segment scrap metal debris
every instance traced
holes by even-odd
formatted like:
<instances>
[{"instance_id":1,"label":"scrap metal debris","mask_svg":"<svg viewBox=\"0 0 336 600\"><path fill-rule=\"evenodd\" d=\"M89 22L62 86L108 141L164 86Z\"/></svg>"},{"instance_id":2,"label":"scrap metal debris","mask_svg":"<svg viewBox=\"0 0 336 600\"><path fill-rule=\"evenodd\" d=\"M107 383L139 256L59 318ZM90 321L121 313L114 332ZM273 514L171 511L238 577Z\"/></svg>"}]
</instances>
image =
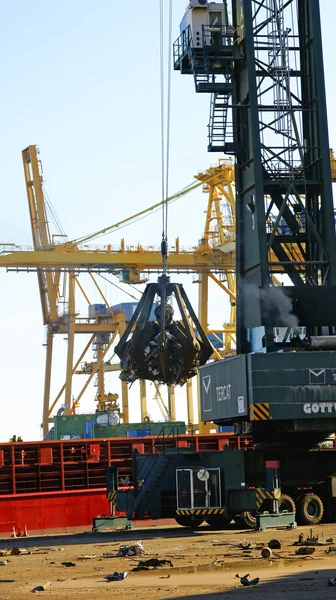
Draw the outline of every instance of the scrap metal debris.
<instances>
[{"instance_id":1,"label":"scrap metal debris","mask_svg":"<svg viewBox=\"0 0 336 600\"><path fill-rule=\"evenodd\" d=\"M232 547L237 547L243 550L244 551L248 551L256 549L258 550L262 548L264 545L265 544L261 542L259 543L254 542L250 542L245 544L241 543L238 546L232 545Z\"/></svg>"},{"instance_id":2,"label":"scrap metal debris","mask_svg":"<svg viewBox=\"0 0 336 600\"><path fill-rule=\"evenodd\" d=\"M241 584L244 586L248 586L255 585L259 583L260 579L261 578L257 577L251 580L250 578L250 574L247 574L241 578L239 574L236 574L235 576L240 579Z\"/></svg>"},{"instance_id":3,"label":"scrap metal debris","mask_svg":"<svg viewBox=\"0 0 336 600\"><path fill-rule=\"evenodd\" d=\"M120 581L126 578L128 574L127 572L117 572L117 571L110 574L107 574L104 578L105 580L110 582L113 581Z\"/></svg>"},{"instance_id":4,"label":"scrap metal debris","mask_svg":"<svg viewBox=\"0 0 336 600\"><path fill-rule=\"evenodd\" d=\"M88 554L84 554L86 555L79 556L77 560L87 560L96 559L100 560L104 558L105 559L110 558L114 558L121 555L109 552L108 553Z\"/></svg>"},{"instance_id":5,"label":"scrap metal debris","mask_svg":"<svg viewBox=\"0 0 336 600\"><path fill-rule=\"evenodd\" d=\"M312 546L302 546L298 548L295 553L297 555L310 555L314 553L316 549Z\"/></svg>"},{"instance_id":6,"label":"scrap metal debris","mask_svg":"<svg viewBox=\"0 0 336 600\"><path fill-rule=\"evenodd\" d=\"M49 582L47 582L42 585L39 585L32 589L31 591L34 593L38 592L45 591L51 586L51 583Z\"/></svg>"},{"instance_id":7,"label":"scrap metal debris","mask_svg":"<svg viewBox=\"0 0 336 600\"><path fill-rule=\"evenodd\" d=\"M262 549L261 554L262 558L268 559L272 557L272 552L271 548L267 547L266 547Z\"/></svg>"},{"instance_id":8,"label":"scrap metal debris","mask_svg":"<svg viewBox=\"0 0 336 600\"><path fill-rule=\"evenodd\" d=\"M17 547L13 547L11 551L11 555L15 555L17 556L23 554L31 554L31 551L26 549L21 549Z\"/></svg>"},{"instance_id":9,"label":"scrap metal debris","mask_svg":"<svg viewBox=\"0 0 336 600\"><path fill-rule=\"evenodd\" d=\"M324 534L323 532L320 540L319 535L313 536L313 531L314 530L310 529L310 534L305 540L302 532L299 536L298 540L293 543L294 546L322 546L326 544Z\"/></svg>"},{"instance_id":10,"label":"scrap metal debris","mask_svg":"<svg viewBox=\"0 0 336 600\"><path fill-rule=\"evenodd\" d=\"M117 554L116 555L117 557L126 556L130 557L131 556L136 556L145 554L145 551L142 542L136 542L135 544L129 545L121 545ZM106 554L105 557L107 557Z\"/></svg>"},{"instance_id":11,"label":"scrap metal debris","mask_svg":"<svg viewBox=\"0 0 336 600\"><path fill-rule=\"evenodd\" d=\"M335 577L328 579L328 582L327 582L329 586L336 586L336 577Z\"/></svg>"},{"instance_id":12,"label":"scrap metal debris","mask_svg":"<svg viewBox=\"0 0 336 600\"><path fill-rule=\"evenodd\" d=\"M158 568L159 567L166 566L173 567L173 563L169 560L163 559L152 558L144 561L140 560L137 566L138 567L133 568L133 571L138 571L153 570Z\"/></svg>"},{"instance_id":13,"label":"scrap metal debris","mask_svg":"<svg viewBox=\"0 0 336 600\"><path fill-rule=\"evenodd\" d=\"M64 561L66 562L62 562L61 565L67 567L75 567L76 565L76 563L69 561Z\"/></svg>"},{"instance_id":14,"label":"scrap metal debris","mask_svg":"<svg viewBox=\"0 0 336 600\"><path fill-rule=\"evenodd\" d=\"M120 359L121 369L120 379L131 384L138 379L145 379L166 384L182 385L190 378L197 374L199 366L203 365L211 356L213 349L201 327L186 295L182 285L170 283L168 276L162 275L157 283L148 284L135 312L127 328L115 350ZM173 321L174 309L166 300L174 294L181 316L181 320ZM157 305L154 311L155 320L149 320L156 293L162 302ZM130 339L128 339L134 325L135 327Z\"/></svg>"}]
</instances>

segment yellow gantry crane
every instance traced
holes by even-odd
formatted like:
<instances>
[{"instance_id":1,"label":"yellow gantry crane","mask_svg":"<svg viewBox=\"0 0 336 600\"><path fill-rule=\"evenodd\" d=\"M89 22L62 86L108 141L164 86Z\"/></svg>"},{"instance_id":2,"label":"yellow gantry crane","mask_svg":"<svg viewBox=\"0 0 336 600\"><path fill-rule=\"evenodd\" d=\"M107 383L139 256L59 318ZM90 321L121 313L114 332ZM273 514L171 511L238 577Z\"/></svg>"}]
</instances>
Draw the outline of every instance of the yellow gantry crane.
<instances>
[{"instance_id":1,"label":"yellow gantry crane","mask_svg":"<svg viewBox=\"0 0 336 600\"><path fill-rule=\"evenodd\" d=\"M203 191L208 193L208 200L203 238L201 242L208 251L219 252L235 257L235 204L234 181L234 166L231 159L220 159L217 167L211 167L205 172L198 173L195 178L203 183ZM220 274L208 273L201 273L199 281L199 317L202 328L215 336L224 332L224 341L223 350L216 359L235 354L236 346L235 334L236 310L236 281L235 272L233 268L224 270ZM220 289L226 293L229 298L231 308L229 321L222 330L209 330L208 321L208 309L209 279L215 282ZM212 177L209 182L209 173Z\"/></svg>"},{"instance_id":2,"label":"yellow gantry crane","mask_svg":"<svg viewBox=\"0 0 336 600\"><path fill-rule=\"evenodd\" d=\"M78 404L93 377L97 375L97 396L103 403L106 397L104 383L103 360L119 333L124 331L125 325L124 313L116 314L110 309L110 314L103 320L98 314L93 320L77 318L75 304L75 289L77 285L89 305L90 302L72 267L64 269L40 266L37 260L36 266L38 279L43 318L43 322L47 329L46 344L46 362L43 407L43 434L46 435L51 418L51 414L60 399L64 396L64 413L69 415ZM42 251L50 252L56 245L50 234L43 188L43 176L36 146L28 146L22 154L33 240L33 254ZM56 397L52 402L50 396L54 334L66 334L68 339L65 382ZM77 398L72 398L72 377L89 348L94 342L97 354L97 360L88 380L85 384ZM79 358L74 365L74 346L76 334L90 334L90 338ZM126 383L122 385L123 416L126 423L128 420L128 391ZM58 304L64 288L68 288L68 300L66 312L60 314ZM107 345L98 342L98 336L103 333L112 335ZM70 245L64 241L56 246L60 252ZM98 284L90 273L91 277L101 296L104 297Z\"/></svg>"},{"instance_id":3,"label":"yellow gantry crane","mask_svg":"<svg viewBox=\"0 0 336 600\"><path fill-rule=\"evenodd\" d=\"M104 272L123 275L123 280L140 282L143 273L158 273L161 266L161 255L160 248L141 246L127 247L122 239L119 247L107 246L91 249L83 244L108 231L115 231L119 227L159 208L162 203L158 203L122 221L93 234L70 242L64 236L59 244L50 234L43 188L43 176L36 146L31 145L22 152L33 240L32 250L23 249L13 244L0 246L0 266L12 270L37 271L43 319L47 329L46 362L43 408L43 433L47 433L52 413L60 400L64 397L65 412L69 413L79 402L92 379L97 375L98 383L97 395L103 402L109 398L104 386L104 371L118 369L118 365L107 363L105 359L118 334L122 333L126 326L124 313L114 313L110 308L107 316L96 315L94 319L82 319L76 314L75 297L76 288L82 293L89 305L89 300L79 280L79 274L88 272L104 302L108 304L93 274ZM168 270L178 273L195 273L199 284L199 319L205 331L223 342L223 347L215 351L215 358L221 358L235 353L235 215L234 168L231 160L222 159L218 165L196 175L196 182L168 199L168 203L201 186L208 196L205 224L202 239L192 250L182 249L178 238L170 249L168 259ZM50 398L53 346L55 333L66 334L68 341L66 375L65 382L54 400ZM210 329L208 309L209 281L213 281L229 298L231 307L229 323L219 329ZM87 372L88 378L77 398L72 398L72 378L76 371L82 372L81 365L87 352L95 341L96 357ZM89 334L90 338L79 358L74 363L74 341L77 334ZM122 382L122 411L124 422L128 422L128 385ZM191 380L187 385L188 422L193 424L194 420ZM146 383L140 381L140 399L142 417L147 413ZM173 387L169 391L169 413L175 417L175 395ZM58 303L67 288L67 310L60 314ZM336 161L334 155L330 150L332 178L336 181ZM98 334L110 334L108 344L97 343ZM160 392L156 386L156 396L160 398Z\"/></svg>"},{"instance_id":4,"label":"yellow gantry crane","mask_svg":"<svg viewBox=\"0 0 336 600\"><path fill-rule=\"evenodd\" d=\"M91 235L69 242L64 238L60 244L50 235L43 189L43 173L36 146L31 145L22 152L34 247L30 251L13 245L3 245L0 250L0 266L12 270L23 269L37 271L44 324L47 328L46 365L43 407L43 434L47 433L52 414L58 402L64 397L65 413L69 414L74 406L78 406L81 398L94 376L98 379L98 397L104 401L108 398L104 386L104 374L106 358L118 334L122 334L126 325L124 313L116 314L110 309L108 315L98 315L93 319L80 319L76 313L75 298L76 289L82 293L89 305L89 300L79 280L79 273L88 273L104 302L108 304L93 274L102 272L129 275L129 280L139 280L142 273L158 273L161 266L161 253L159 248L139 246L130 248L122 241L118 249L109 245L99 249L83 248L83 244L103 233L115 230L122 225L159 208L161 202L135 215ZM220 161L219 165L197 175L194 183L167 200L171 201L200 186L208 193L208 202L203 239L191 250L182 249L178 238L169 252L168 265L169 272L186 273L196 273L200 283L200 321L206 331L221 340L225 337L224 353L234 353L235 260L234 251L234 215L233 166L231 161ZM211 330L208 326L208 282L210 278L229 296L231 303L231 322L221 329ZM65 382L54 400L50 398L54 334L66 334L68 341ZM86 382L77 398L72 397L72 376L78 371L87 351L95 341L96 357ZM79 358L74 362L74 341L77 334L90 334L90 338ZM128 422L128 385L122 382L122 413L124 421ZM187 385L188 422L194 422L191 380ZM140 382L141 416L147 413L145 382ZM66 286L68 302L65 313L60 314L58 304ZM169 405L171 416L175 416L175 400L174 389L169 389ZM97 343L97 335L106 333L111 336L107 344ZM223 356L223 351L215 351L215 359ZM161 394L156 387L156 396Z\"/></svg>"}]
</instances>

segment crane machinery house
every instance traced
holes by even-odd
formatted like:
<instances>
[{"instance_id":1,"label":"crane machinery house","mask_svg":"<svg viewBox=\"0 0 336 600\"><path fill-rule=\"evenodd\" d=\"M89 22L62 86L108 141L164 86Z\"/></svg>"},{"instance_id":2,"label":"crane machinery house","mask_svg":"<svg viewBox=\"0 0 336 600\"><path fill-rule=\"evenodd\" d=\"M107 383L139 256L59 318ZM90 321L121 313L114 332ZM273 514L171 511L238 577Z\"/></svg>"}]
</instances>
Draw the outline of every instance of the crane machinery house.
<instances>
[{"instance_id":1,"label":"crane machinery house","mask_svg":"<svg viewBox=\"0 0 336 600\"><path fill-rule=\"evenodd\" d=\"M220 37L223 27L227 22L226 9L224 3L209 2L206 0L191 0L187 8L180 25L180 30L181 34L188 30L195 48L202 48L206 43L206 38L216 39L216 35Z\"/></svg>"}]
</instances>

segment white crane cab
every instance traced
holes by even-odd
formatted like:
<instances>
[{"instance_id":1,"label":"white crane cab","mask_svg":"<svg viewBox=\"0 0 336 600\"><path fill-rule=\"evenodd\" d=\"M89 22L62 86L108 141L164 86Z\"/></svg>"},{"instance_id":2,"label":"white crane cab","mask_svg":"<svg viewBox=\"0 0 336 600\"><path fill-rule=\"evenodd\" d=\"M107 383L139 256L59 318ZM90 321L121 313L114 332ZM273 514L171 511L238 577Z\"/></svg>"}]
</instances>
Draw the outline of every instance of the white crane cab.
<instances>
[{"instance_id":1,"label":"white crane cab","mask_svg":"<svg viewBox=\"0 0 336 600\"><path fill-rule=\"evenodd\" d=\"M190 31L193 42L195 48L202 48L206 42L205 43L205 38L217 34L217 38L221 38L223 27L228 26L226 5L222 2L208 2L208 0L191 0L188 5L180 25L180 34L190 27Z\"/></svg>"}]
</instances>

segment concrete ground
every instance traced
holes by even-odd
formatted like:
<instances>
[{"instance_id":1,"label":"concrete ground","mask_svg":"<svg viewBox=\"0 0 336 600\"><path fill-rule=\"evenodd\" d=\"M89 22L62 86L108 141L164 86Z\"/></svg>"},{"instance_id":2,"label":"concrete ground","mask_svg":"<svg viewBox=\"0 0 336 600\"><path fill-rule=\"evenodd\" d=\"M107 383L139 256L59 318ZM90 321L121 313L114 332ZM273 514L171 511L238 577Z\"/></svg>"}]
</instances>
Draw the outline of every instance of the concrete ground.
<instances>
[{"instance_id":1,"label":"concrete ground","mask_svg":"<svg viewBox=\"0 0 336 600\"><path fill-rule=\"evenodd\" d=\"M92 534L87 532L82 534L1 540L0 547L3 551L0 561L8 561L0 567L0 600L13 600L31 598L32 590L37 586L45 586L45 591L36 592L46 598L76 600L111 597L115 600L127 598L137 600L155 600L179 598L192 599L251 599L293 600L304 596L304 600L325 600L336 597L336 589L327 585L328 578L336 576L336 553L327 553L333 542L329 542L315 547L314 553L309 556L299 556L295 553L298 547L293 545L301 532L305 538L311 535L309 527L302 527L295 530L269 530L265 532L245 531L235 529L216 531L204 526L193 532L178 526L158 527L148 526L128 531L120 531ZM140 556L116 557L120 545L134 543L141 540L146 554ZM171 561L172 566L166 565L153 570L136 572L131 571L138 565L139 560L157 559ZM319 541L334 538L336 547L336 524L325 524L313 528L313 536L319 536ZM281 541L281 549L274 550L271 559L261 558L261 550L273 537ZM251 578L259 577L259 583L255 586L244 587L235 575L245 576L248 572ZM116 571L129 573L124 580L108 582L103 577ZM10 554L15 546L28 553ZM74 566L61 565L70 561Z\"/></svg>"}]
</instances>

